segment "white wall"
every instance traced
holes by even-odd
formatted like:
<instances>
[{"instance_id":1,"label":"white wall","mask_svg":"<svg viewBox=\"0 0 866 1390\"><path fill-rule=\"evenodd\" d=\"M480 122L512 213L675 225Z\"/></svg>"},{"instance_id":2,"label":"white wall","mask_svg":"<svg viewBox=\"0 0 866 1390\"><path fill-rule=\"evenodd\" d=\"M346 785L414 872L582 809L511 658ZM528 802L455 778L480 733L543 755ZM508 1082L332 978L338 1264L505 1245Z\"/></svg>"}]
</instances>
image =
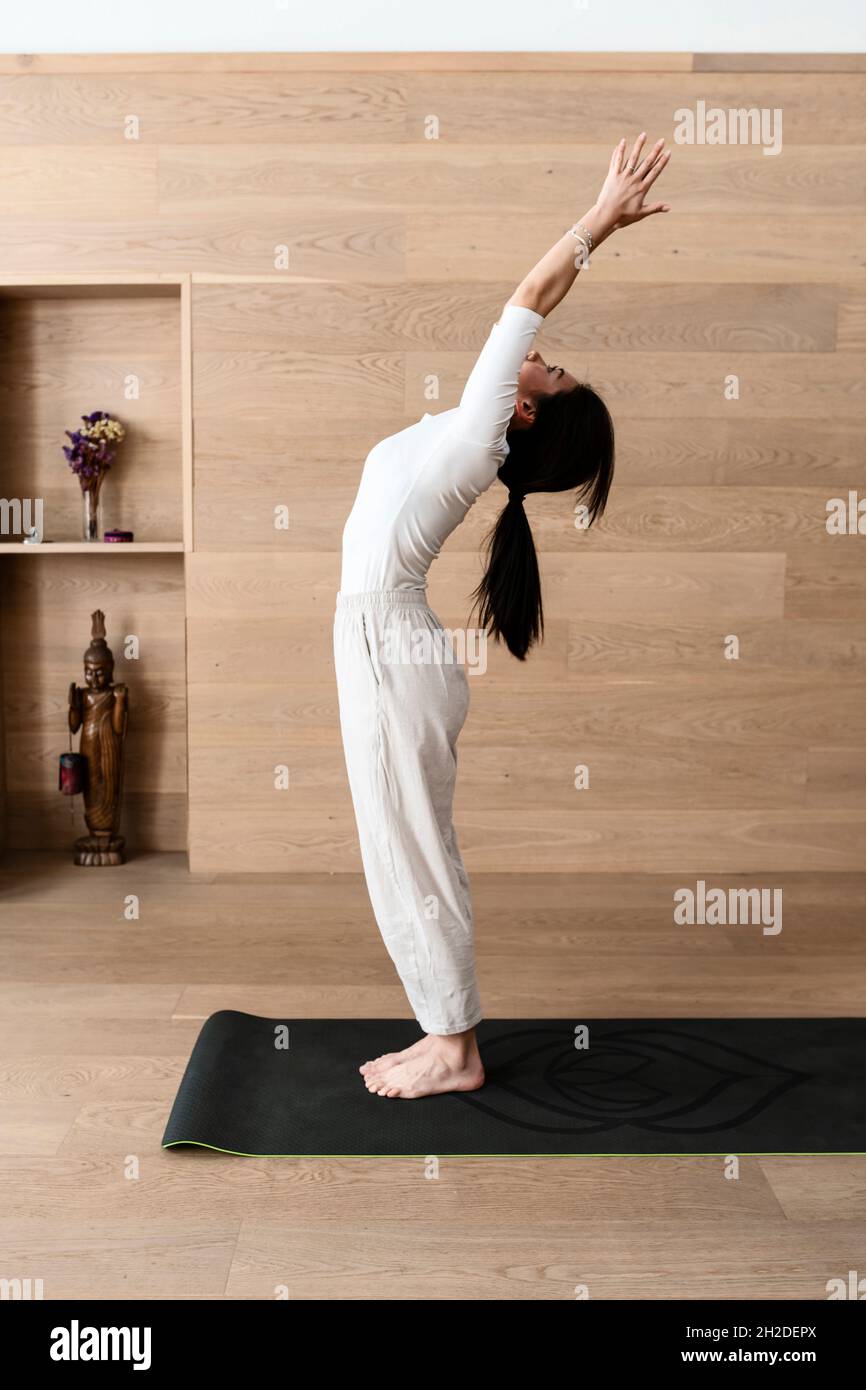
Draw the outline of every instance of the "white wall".
<instances>
[{"instance_id":1,"label":"white wall","mask_svg":"<svg viewBox=\"0 0 866 1390\"><path fill-rule=\"evenodd\" d=\"M1 0L0 51L7 53L302 51L468 51L589 50L604 51L857 52L866 50L866 2L859 0L660 0L449 0L220 0Z\"/></svg>"}]
</instances>

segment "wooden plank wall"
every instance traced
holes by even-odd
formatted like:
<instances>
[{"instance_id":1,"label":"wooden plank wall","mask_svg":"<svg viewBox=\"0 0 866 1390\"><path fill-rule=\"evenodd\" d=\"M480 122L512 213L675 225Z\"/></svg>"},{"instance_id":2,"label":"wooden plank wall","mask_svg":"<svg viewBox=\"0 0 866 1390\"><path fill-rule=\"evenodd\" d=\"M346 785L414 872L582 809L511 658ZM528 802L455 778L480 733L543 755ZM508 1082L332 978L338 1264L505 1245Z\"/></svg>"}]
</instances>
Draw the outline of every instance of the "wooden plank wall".
<instances>
[{"instance_id":1,"label":"wooden plank wall","mask_svg":"<svg viewBox=\"0 0 866 1390\"><path fill-rule=\"evenodd\" d=\"M450 407L500 307L527 266L595 196L614 142L641 129L672 138L676 110L697 105L782 109L783 152L767 158L758 146L678 146L664 185L673 213L615 236L541 333L539 347L604 391L618 427L617 480L603 527L578 534L563 497L528 500L542 558L549 638L525 668L492 649L487 675L472 679L472 710L462 740L457 825L470 870L675 870L690 874L860 868L866 836L866 580L859 537L826 535L825 501L865 487L863 374L866 337L863 60L861 56L535 55L262 55L5 59L0 80L5 209L0 252L11 270L193 271L195 550L187 559L191 868L205 871L354 870L360 867L339 739L330 645L341 531L368 448L429 409ZM464 624L480 541L502 499L494 487L451 540L431 573L430 600L447 624ZM575 765L589 765L590 790L574 790ZM274 530L274 507L289 507L289 531ZM276 765L290 768L289 790L274 790ZM739 637L740 660L724 660L724 639ZM438 405L424 398L429 377L440 381Z\"/></svg>"}]
</instances>

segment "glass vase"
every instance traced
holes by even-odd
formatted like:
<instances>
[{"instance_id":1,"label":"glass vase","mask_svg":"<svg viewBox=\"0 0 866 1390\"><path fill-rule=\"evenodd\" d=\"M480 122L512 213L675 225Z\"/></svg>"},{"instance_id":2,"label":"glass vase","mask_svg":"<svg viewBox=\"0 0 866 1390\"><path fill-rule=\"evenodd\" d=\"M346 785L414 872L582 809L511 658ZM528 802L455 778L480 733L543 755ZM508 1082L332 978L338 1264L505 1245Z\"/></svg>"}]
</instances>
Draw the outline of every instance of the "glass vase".
<instances>
[{"instance_id":1,"label":"glass vase","mask_svg":"<svg viewBox=\"0 0 866 1390\"><path fill-rule=\"evenodd\" d=\"M83 539L87 542L98 542L100 538L100 481L94 486L82 489L83 507Z\"/></svg>"}]
</instances>

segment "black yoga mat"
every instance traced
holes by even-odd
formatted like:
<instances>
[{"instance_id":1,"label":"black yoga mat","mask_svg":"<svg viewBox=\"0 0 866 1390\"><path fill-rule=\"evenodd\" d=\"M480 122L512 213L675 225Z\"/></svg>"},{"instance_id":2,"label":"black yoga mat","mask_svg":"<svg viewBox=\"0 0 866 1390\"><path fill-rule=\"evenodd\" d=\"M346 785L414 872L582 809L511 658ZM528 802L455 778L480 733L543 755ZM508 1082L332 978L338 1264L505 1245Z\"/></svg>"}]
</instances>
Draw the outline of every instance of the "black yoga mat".
<instances>
[{"instance_id":1,"label":"black yoga mat","mask_svg":"<svg viewBox=\"0 0 866 1390\"><path fill-rule=\"evenodd\" d=\"M224 1010L207 1019L196 1042L164 1133L163 1147L197 1145L239 1155L273 1157L479 1155L863 1154L866 1150L866 1019L554 1020L485 1020L477 1030L488 1081L475 1092L406 1100L369 1094L357 1069L363 1061L407 1046L421 1037L417 1023L403 1020L270 1019ZM575 1028L588 1028L589 1048L575 1049Z\"/></svg>"}]
</instances>

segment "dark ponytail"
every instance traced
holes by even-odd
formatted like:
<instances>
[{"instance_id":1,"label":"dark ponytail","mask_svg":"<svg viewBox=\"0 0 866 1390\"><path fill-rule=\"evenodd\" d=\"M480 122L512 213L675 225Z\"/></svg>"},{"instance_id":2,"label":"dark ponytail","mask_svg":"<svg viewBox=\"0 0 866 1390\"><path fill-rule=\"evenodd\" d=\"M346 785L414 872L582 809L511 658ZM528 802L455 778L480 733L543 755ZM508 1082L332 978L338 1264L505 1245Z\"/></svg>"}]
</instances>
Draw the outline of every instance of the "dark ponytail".
<instances>
[{"instance_id":1,"label":"dark ponytail","mask_svg":"<svg viewBox=\"0 0 866 1390\"><path fill-rule=\"evenodd\" d=\"M540 397L533 426L509 433L509 453L497 476L510 491L507 503L486 540L487 561L484 576L472 596L481 627L506 644L513 656L523 661L531 647L543 637L544 627L539 567L531 529L523 505L523 497L530 492L557 492L577 488L576 500L586 506L589 526L604 511L614 471L614 435L612 421L604 401L590 386L581 383L573 390Z\"/></svg>"}]
</instances>

